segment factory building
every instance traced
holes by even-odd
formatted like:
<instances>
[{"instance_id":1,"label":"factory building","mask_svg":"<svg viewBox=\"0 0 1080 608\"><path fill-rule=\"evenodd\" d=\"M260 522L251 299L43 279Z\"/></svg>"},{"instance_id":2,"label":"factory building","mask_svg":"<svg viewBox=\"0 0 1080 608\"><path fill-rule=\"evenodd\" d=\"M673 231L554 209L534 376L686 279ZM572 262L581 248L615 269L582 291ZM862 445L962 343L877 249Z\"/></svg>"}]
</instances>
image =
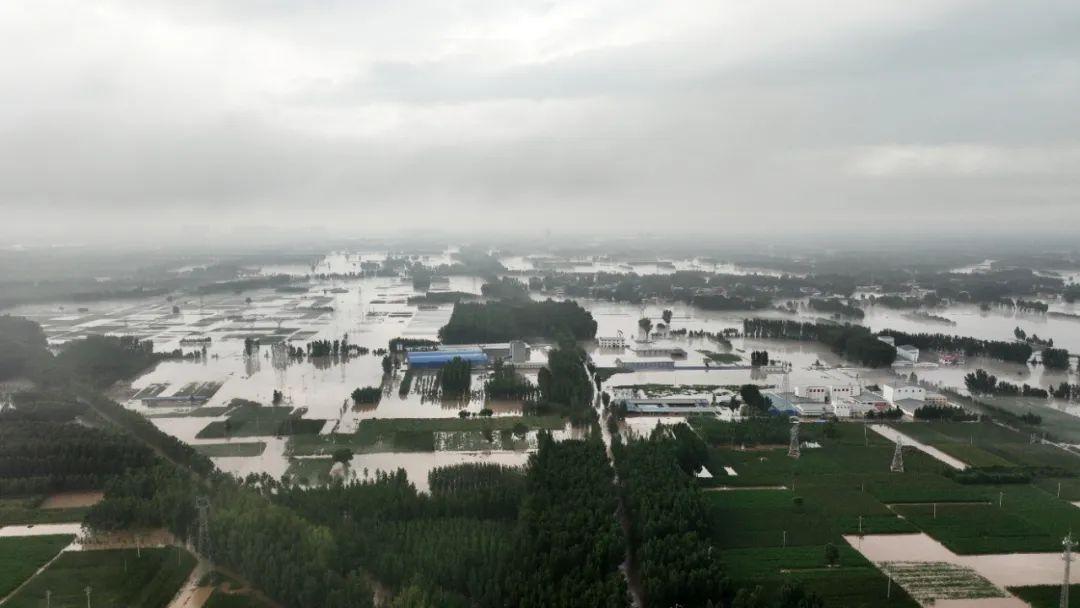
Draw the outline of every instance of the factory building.
<instances>
[{"instance_id":1,"label":"factory building","mask_svg":"<svg viewBox=\"0 0 1080 608\"><path fill-rule=\"evenodd\" d=\"M487 365L489 361L488 355L478 348L467 349L463 348L456 348L451 350L421 351L411 351L406 353L406 359L410 369L437 369L446 365L455 358L460 358L475 366Z\"/></svg>"},{"instance_id":2,"label":"factory building","mask_svg":"<svg viewBox=\"0 0 1080 608\"><path fill-rule=\"evenodd\" d=\"M640 370L675 370L675 365L672 359L632 357L620 357L615 359L615 365L617 368L635 371Z\"/></svg>"}]
</instances>

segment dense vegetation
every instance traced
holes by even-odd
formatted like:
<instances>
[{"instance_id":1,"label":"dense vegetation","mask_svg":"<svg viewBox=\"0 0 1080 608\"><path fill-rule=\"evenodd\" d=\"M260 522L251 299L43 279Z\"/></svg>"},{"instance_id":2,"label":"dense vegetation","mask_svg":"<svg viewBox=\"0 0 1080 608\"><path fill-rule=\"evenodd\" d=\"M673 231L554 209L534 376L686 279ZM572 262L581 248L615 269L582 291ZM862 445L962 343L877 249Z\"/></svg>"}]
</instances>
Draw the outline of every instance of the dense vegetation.
<instances>
[{"instance_id":1,"label":"dense vegetation","mask_svg":"<svg viewBox=\"0 0 1080 608\"><path fill-rule=\"evenodd\" d=\"M534 401L538 398L538 388L524 376L518 373L512 364L495 361L484 385L486 395L490 398L499 399L510 399Z\"/></svg>"},{"instance_id":2,"label":"dense vegetation","mask_svg":"<svg viewBox=\"0 0 1080 608\"><path fill-rule=\"evenodd\" d=\"M549 351L548 364L538 372L538 387L543 400L549 404L571 408L586 408L591 405L595 387L588 374L585 365L585 353L571 341L564 341L560 346Z\"/></svg>"},{"instance_id":3,"label":"dense vegetation","mask_svg":"<svg viewBox=\"0 0 1080 608\"><path fill-rule=\"evenodd\" d=\"M652 438L613 446L627 512L631 522L631 544L640 574L645 604L652 606L703 606L710 602L718 606L727 592L724 574L721 568L719 552L713 552L708 540L710 526L702 496L689 475L704 463L704 446L680 445L685 442L701 441L682 424L683 432L669 436L669 430L661 426L654 430Z\"/></svg>"},{"instance_id":4,"label":"dense vegetation","mask_svg":"<svg viewBox=\"0 0 1080 608\"><path fill-rule=\"evenodd\" d=\"M571 301L558 302L551 300L539 302L515 300L496 300L483 303L457 303L449 321L438 333L443 342L449 344L503 342L511 340L537 337L544 338L555 338L566 332L578 340L593 339L596 334L597 325L591 314L575 302Z\"/></svg>"},{"instance_id":5,"label":"dense vegetation","mask_svg":"<svg viewBox=\"0 0 1080 608\"><path fill-rule=\"evenodd\" d=\"M472 368L469 362L459 357L455 357L439 370L438 377L439 385L443 395L450 397L457 397L468 393L471 385L471 376Z\"/></svg>"},{"instance_id":6,"label":"dense vegetation","mask_svg":"<svg viewBox=\"0 0 1080 608\"><path fill-rule=\"evenodd\" d=\"M862 319L865 314L862 309L835 298L809 298L807 302L809 308L821 312L831 313L835 315L857 319Z\"/></svg>"}]
</instances>

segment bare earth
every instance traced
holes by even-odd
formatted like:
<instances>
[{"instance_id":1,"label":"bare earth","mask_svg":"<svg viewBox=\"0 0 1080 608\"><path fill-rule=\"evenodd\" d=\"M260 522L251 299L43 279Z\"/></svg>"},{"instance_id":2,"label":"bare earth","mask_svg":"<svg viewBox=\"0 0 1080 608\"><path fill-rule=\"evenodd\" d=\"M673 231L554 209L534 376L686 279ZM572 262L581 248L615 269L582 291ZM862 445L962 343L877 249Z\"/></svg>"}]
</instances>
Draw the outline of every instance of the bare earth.
<instances>
[{"instance_id":1,"label":"bare earth","mask_svg":"<svg viewBox=\"0 0 1080 608\"><path fill-rule=\"evenodd\" d=\"M84 491L82 492L66 492L54 494L48 497L41 503L40 508L45 509L58 509L88 507L98 503L103 499L103 492L97 491Z\"/></svg>"}]
</instances>

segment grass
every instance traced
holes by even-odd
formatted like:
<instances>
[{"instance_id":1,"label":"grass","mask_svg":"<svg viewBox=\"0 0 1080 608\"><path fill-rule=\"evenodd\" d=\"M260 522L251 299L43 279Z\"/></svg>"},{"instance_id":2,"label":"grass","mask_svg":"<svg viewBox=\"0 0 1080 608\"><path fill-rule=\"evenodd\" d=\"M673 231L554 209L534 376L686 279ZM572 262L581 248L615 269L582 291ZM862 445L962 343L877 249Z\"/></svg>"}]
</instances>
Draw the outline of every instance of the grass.
<instances>
[{"instance_id":1,"label":"grass","mask_svg":"<svg viewBox=\"0 0 1080 608\"><path fill-rule=\"evenodd\" d=\"M74 539L74 535L48 535L41 536L0 538L0 598L5 597L30 577L42 566L55 556Z\"/></svg>"},{"instance_id":2,"label":"grass","mask_svg":"<svg viewBox=\"0 0 1080 608\"><path fill-rule=\"evenodd\" d=\"M1032 608L1059 608L1061 585L1044 585L1041 586L1009 587L1008 590L1024 601L1030 604ZM1080 608L1080 585L1075 584L1070 585L1069 608Z\"/></svg>"},{"instance_id":3,"label":"grass","mask_svg":"<svg viewBox=\"0 0 1080 608\"><path fill-rule=\"evenodd\" d=\"M131 608L161 608L166 606L189 575L195 564L195 559L185 551L181 551L179 561L176 548L142 549L140 558L134 549L66 552L7 601L4 608L40 608L44 606L46 589L52 592L52 606L80 606L85 604L84 588L91 586L91 606L125 606Z\"/></svg>"},{"instance_id":4,"label":"grass","mask_svg":"<svg viewBox=\"0 0 1080 608\"><path fill-rule=\"evenodd\" d=\"M1030 436L989 422L928 422L922 423L899 424L896 428L905 434L954 456L973 466L1006 466L1051 467L1073 469L1080 468L1080 457L1051 445L1030 443Z\"/></svg>"},{"instance_id":5,"label":"grass","mask_svg":"<svg viewBox=\"0 0 1080 608\"><path fill-rule=\"evenodd\" d=\"M270 605L266 603L254 596L243 593L227 593L217 588L212 594L204 605L204 608L270 608Z\"/></svg>"},{"instance_id":6,"label":"grass","mask_svg":"<svg viewBox=\"0 0 1080 608\"><path fill-rule=\"evenodd\" d=\"M1056 437L1070 443L1080 443L1080 418L1048 406L1048 400L1039 398L1021 397L979 396L978 400L1007 411L1015 415L1020 416L1030 412L1036 414L1042 418L1042 423L1040 427Z\"/></svg>"},{"instance_id":7,"label":"grass","mask_svg":"<svg viewBox=\"0 0 1080 608\"><path fill-rule=\"evenodd\" d=\"M56 523L72 523L82 521L88 509L84 507L57 509L41 509L39 506L44 497L27 497L29 498L0 499L0 526L11 525L32 525Z\"/></svg>"},{"instance_id":8,"label":"grass","mask_svg":"<svg viewBox=\"0 0 1080 608\"><path fill-rule=\"evenodd\" d=\"M723 353L707 350L699 350L698 352L704 355L710 362L724 365L737 363L741 361L742 357L735 353Z\"/></svg>"},{"instance_id":9,"label":"grass","mask_svg":"<svg viewBox=\"0 0 1080 608\"><path fill-rule=\"evenodd\" d=\"M520 430L562 430L565 426L565 420L558 416L501 416L497 417L445 418L424 418L366 419L361 421L355 434L342 434L293 436L289 443L289 455L296 456L329 455L336 448L347 447L358 453L397 451L433 451L438 448L446 450L519 449L523 447L517 437L507 437L505 433L512 433L516 427Z\"/></svg>"},{"instance_id":10,"label":"grass","mask_svg":"<svg viewBox=\"0 0 1080 608\"><path fill-rule=\"evenodd\" d=\"M232 443L204 444L193 445L193 448L199 453L208 457L254 457L259 456L265 451L266 443L262 442L234 442Z\"/></svg>"},{"instance_id":11,"label":"grass","mask_svg":"<svg viewBox=\"0 0 1080 608\"><path fill-rule=\"evenodd\" d=\"M1070 530L1080 529L1080 509L1047 493L1040 488L1029 485L1013 485L987 489L992 496L991 504L980 505L938 505L935 518L932 505L911 505L894 507L897 512L958 554L988 554L1018 552L1059 552L1061 540ZM1004 505L998 507L998 491L1004 491Z\"/></svg>"},{"instance_id":12,"label":"grass","mask_svg":"<svg viewBox=\"0 0 1080 608\"><path fill-rule=\"evenodd\" d=\"M211 438L244 437L282 435L298 435L319 433L326 420L303 419L290 407L270 407L253 404L244 404L232 409L226 420L212 421L195 436L200 439Z\"/></svg>"}]
</instances>

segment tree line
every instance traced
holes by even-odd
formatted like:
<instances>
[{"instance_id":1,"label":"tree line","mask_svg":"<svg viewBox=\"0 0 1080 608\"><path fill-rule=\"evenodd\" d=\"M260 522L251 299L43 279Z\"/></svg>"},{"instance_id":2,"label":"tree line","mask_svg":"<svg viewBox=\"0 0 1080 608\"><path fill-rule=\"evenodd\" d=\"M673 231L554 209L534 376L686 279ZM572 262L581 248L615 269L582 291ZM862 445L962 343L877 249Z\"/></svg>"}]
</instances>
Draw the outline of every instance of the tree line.
<instances>
[{"instance_id":1,"label":"tree line","mask_svg":"<svg viewBox=\"0 0 1080 608\"><path fill-rule=\"evenodd\" d=\"M848 359L869 367L882 367L890 365L894 362L896 355L896 348L881 341L868 328L859 325L845 324L803 322L788 320L752 318L744 319L743 332L746 337L762 339L783 339L820 342L829 346L832 350Z\"/></svg>"}]
</instances>

